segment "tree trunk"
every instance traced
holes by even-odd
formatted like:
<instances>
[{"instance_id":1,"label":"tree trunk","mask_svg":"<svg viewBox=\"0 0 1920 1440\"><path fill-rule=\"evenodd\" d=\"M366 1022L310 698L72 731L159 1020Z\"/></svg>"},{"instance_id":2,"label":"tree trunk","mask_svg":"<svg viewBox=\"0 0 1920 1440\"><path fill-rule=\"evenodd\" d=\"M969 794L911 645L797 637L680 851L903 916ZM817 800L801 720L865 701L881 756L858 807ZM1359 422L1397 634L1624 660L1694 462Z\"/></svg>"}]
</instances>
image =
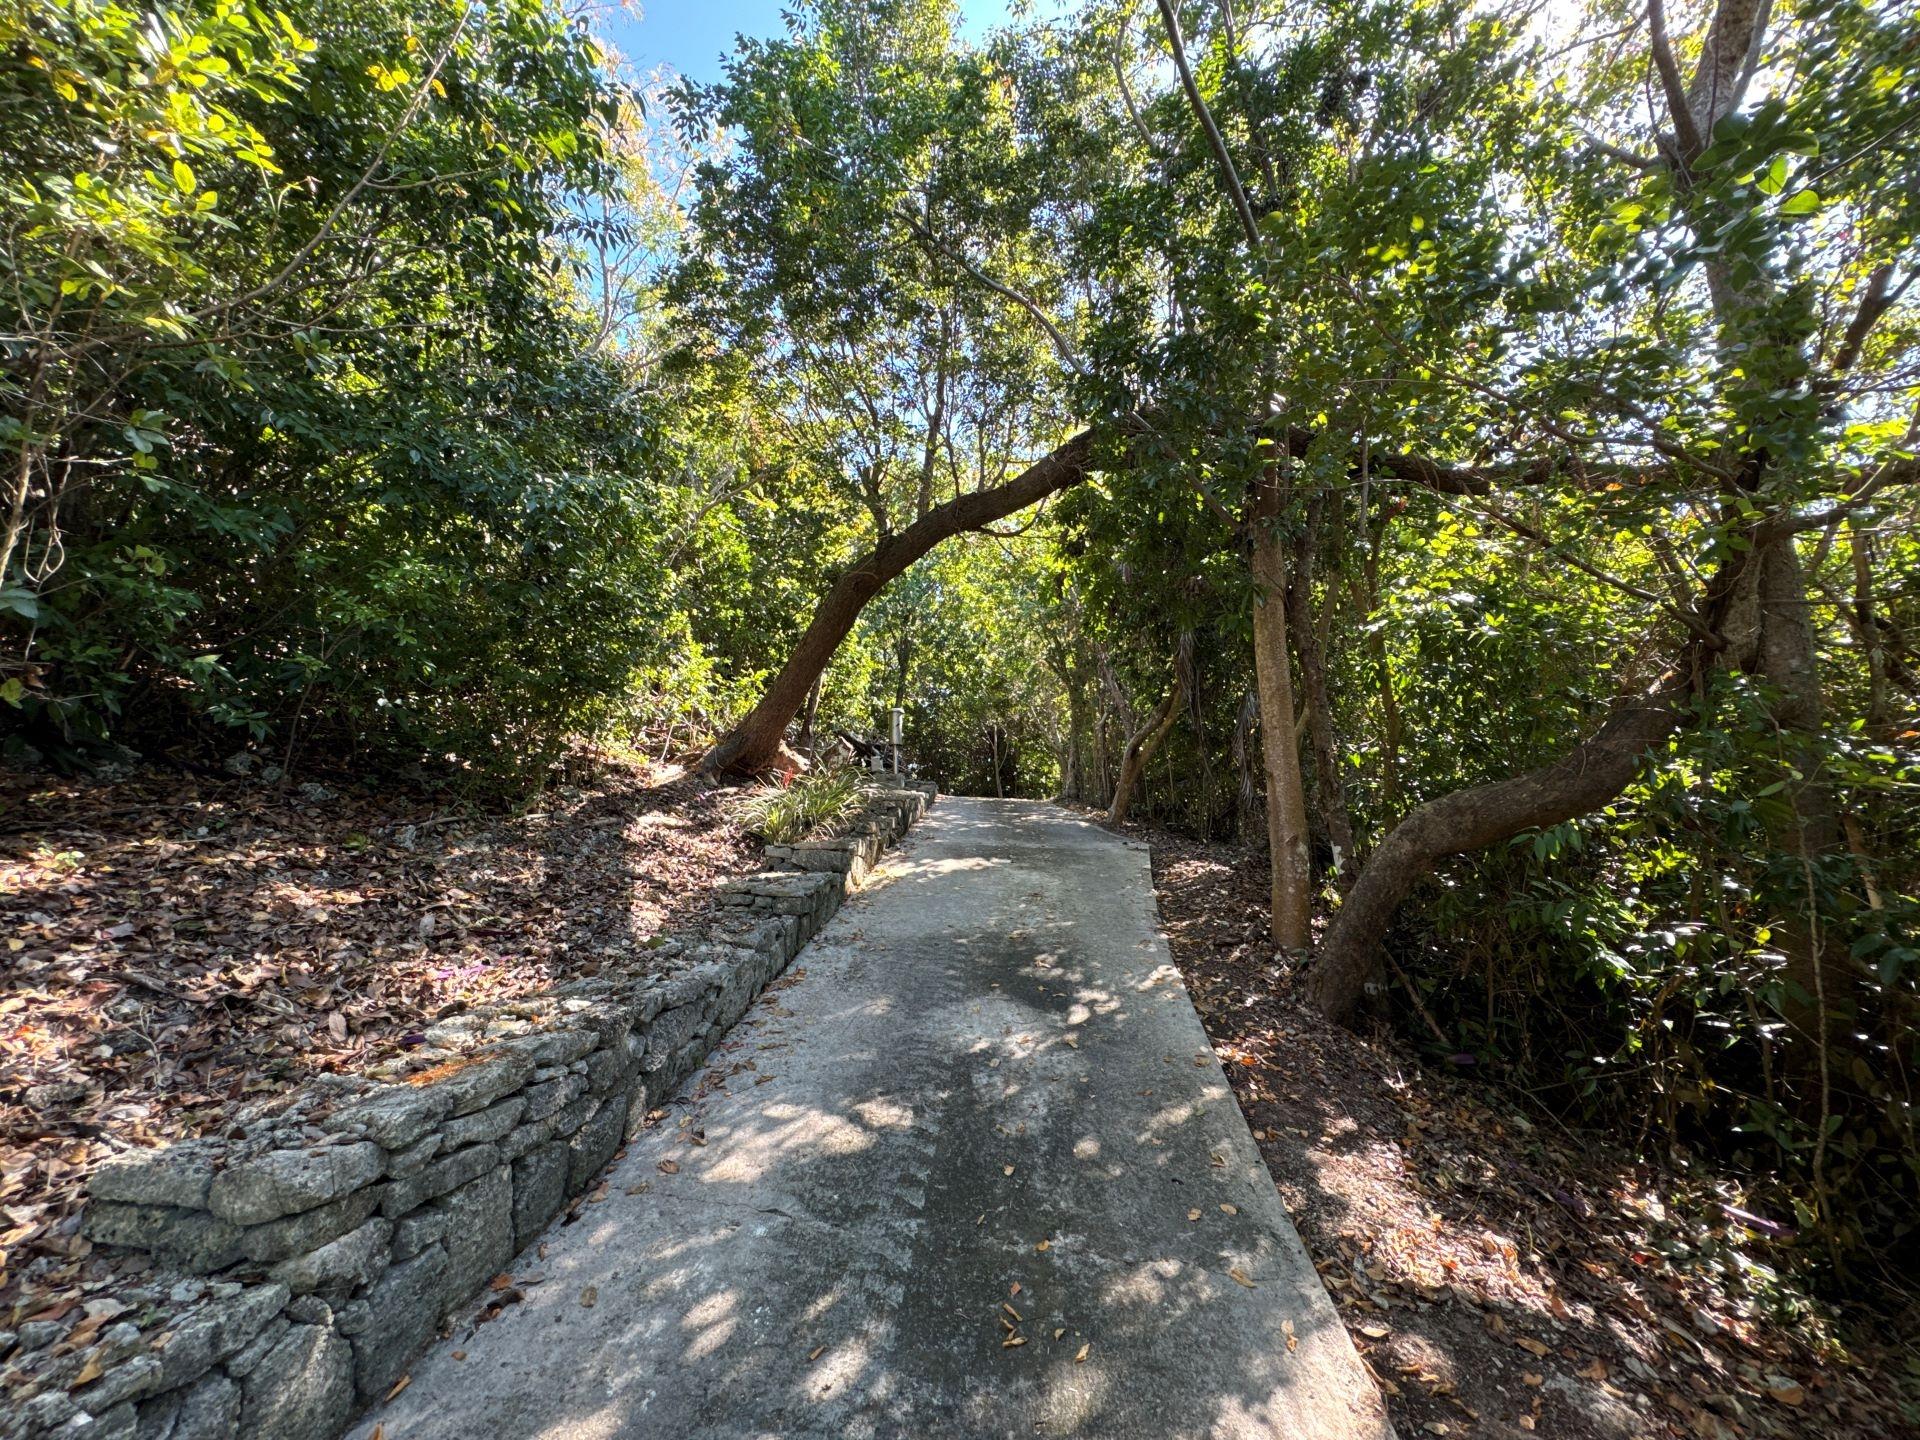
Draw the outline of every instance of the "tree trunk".
<instances>
[{"instance_id":1,"label":"tree trunk","mask_svg":"<svg viewBox=\"0 0 1920 1440\"><path fill-rule=\"evenodd\" d=\"M1561 823L1609 802L1633 780L1648 749L1664 740L1681 722L1690 687L1691 665L1680 665L1644 693L1623 702L1593 736L1556 761L1516 777L1459 791L1421 805L1404 818L1372 853L1355 886L1334 917L1318 949L1307 992L1315 1004L1336 1021L1349 1019L1378 973L1382 939L1396 909L1414 885L1443 857L1489 846L1522 831Z\"/></svg>"},{"instance_id":2,"label":"tree trunk","mask_svg":"<svg viewBox=\"0 0 1920 1440\"><path fill-rule=\"evenodd\" d=\"M814 727L821 701L824 675L816 676L808 692L802 713L798 738L803 746L810 747L813 741Z\"/></svg>"},{"instance_id":3,"label":"tree trunk","mask_svg":"<svg viewBox=\"0 0 1920 1440\"><path fill-rule=\"evenodd\" d=\"M1251 567L1255 593L1252 616L1256 680L1266 785L1266 803L1271 872L1271 935L1276 944L1286 950L1304 950L1310 943L1311 877L1303 778L1300 768L1289 658L1286 607L1286 563L1284 546L1277 527L1281 500L1278 477L1270 466L1255 487Z\"/></svg>"},{"instance_id":4,"label":"tree trunk","mask_svg":"<svg viewBox=\"0 0 1920 1440\"><path fill-rule=\"evenodd\" d=\"M809 689L852 629L863 607L888 583L943 540L1003 518L1085 478L1093 441L1092 431L1082 431L1004 485L968 494L936 507L905 530L881 541L871 552L842 573L819 603L804 634L753 710L709 751L701 764L705 771L750 774L762 770L777 752Z\"/></svg>"},{"instance_id":5,"label":"tree trunk","mask_svg":"<svg viewBox=\"0 0 1920 1440\"><path fill-rule=\"evenodd\" d=\"M1768 714L1778 728L1790 808L1787 819L1773 827L1775 845L1798 860L1806 876L1806 892L1779 937L1789 989L1783 1004L1784 1019L1815 1047L1844 1046L1860 1001L1857 973L1844 944L1836 944L1820 921L1817 870L1846 849L1843 828L1832 787L1823 774L1822 697L1807 581L1794 540L1789 536L1769 546L1760 563L1758 652L1754 668L1769 682L1774 699Z\"/></svg>"},{"instance_id":6,"label":"tree trunk","mask_svg":"<svg viewBox=\"0 0 1920 1440\"><path fill-rule=\"evenodd\" d=\"M1334 857L1333 870L1338 883L1344 891L1355 870L1355 842L1327 694L1322 634L1315 624L1311 593L1313 567L1324 497L1317 494L1309 503L1307 521L1296 543L1287 592L1288 625L1300 672L1309 738L1314 757L1316 809Z\"/></svg>"},{"instance_id":7,"label":"tree trunk","mask_svg":"<svg viewBox=\"0 0 1920 1440\"><path fill-rule=\"evenodd\" d=\"M1115 825L1124 823L1135 787L1154 754L1174 726L1185 700L1185 684L1177 673L1168 695L1146 724L1129 738L1123 756L1120 775L1107 816L1107 823Z\"/></svg>"}]
</instances>

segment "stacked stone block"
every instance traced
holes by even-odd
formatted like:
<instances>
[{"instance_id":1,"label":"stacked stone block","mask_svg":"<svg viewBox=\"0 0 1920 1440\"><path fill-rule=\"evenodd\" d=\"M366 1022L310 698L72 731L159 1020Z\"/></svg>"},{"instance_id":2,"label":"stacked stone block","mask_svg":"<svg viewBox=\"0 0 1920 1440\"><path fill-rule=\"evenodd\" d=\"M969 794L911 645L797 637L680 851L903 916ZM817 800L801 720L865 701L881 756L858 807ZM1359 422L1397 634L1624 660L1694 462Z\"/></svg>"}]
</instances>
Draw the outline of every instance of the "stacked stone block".
<instances>
[{"instance_id":1,"label":"stacked stone block","mask_svg":"<svg viewBox=\"0 0 1920 1440\"><path fill-rule=\"evenodd\" d=\"M655 1103L669 1096L856 888L887 845L925 812L930 790L880 791L857 824L836 840L768 848L769 869L720 887L718 918L700 933L670 938L656 948L661 973L634 980L588 980L445 1019L425 1030L425 1045L361 1077L327 1076L270 1110L241 1117L223 1136L120 1157L93 1176L83 1232L97 1244L148 1253L156 1279L104 1298L119 1319L83 1349L60 1344L64 1325L0 1336L9 1404L0 1410L0 1440L329 1440L389 1391L429 1340L596 1178Z\"/></svg>"}]
</instances>

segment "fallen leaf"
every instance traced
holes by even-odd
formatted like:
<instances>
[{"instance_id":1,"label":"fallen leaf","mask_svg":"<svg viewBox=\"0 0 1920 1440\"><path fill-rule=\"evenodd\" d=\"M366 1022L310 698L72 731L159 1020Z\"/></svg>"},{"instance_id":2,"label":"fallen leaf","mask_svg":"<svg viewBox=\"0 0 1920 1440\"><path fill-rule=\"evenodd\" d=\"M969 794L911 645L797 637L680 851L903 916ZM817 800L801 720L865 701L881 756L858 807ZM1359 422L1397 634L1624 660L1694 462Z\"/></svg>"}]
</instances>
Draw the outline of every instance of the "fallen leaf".
<instances>
[{"instance_id":1,"label":"fallen leaf","mask_svg":"<svg viewBox=\"0 0 1920 1440\"><path fill-rule=\"evenodd\" d=\"M1238 1215L1238 1207L1230 1203L1221 1203L1219 1209L1223 1212L1229 1215Z\"/></svg>"},{"instance_id":2,"label":"fallen leaf","mask_svg":"<svg viewBox=\"0 0 1920 1440\"><path fill-rule=\"evenodd\" d=\"M1239 1267L1229 1268L1228 1276L1240 1285L1246 1288L1256 1288L1254 1283Z\"/></svg>"},{"instance_id":3,"label":"fallen leaf","mask_svg":"<svg viewBox=\"0 0 1920 1440\"><path fill-rule=\"evenodd\" d=\"M1078 1042L1076 1038L1070 1034L1063 1037L1063 1043L1070 1048L1077 1048Z\"/></svg>"},{"instance_id":4,"label":"fallen leaf","mask_svg":"<svg viewBox=\"0 0 1920 1440\"><path fill-rule=\"evenodd\" d=\"M411 1373L402 1376L386 1393L382 1403L389 1403L411 1385Z\"/></svg>"},{"instance_id":5,"label":"fallen leaf","mask_svg":"<svg viewBox=\"0 0 1920 1440\"><path fill-rule=\"evenodd\" d=\"M1595 1359L1588 1365L1576 1371L1576 1375L1580 1378L1596 1382L1608 1379L1609 1369L1603 1360Z\"/></svg>"},{"instance_id":6,"label":"fallen leaf","mask_svg":"<svg viewBox=\"0 0 1920 1440\"><path fill-rule=\"evenodd\" d=\"M1551 1354L1551 1347L1540 1341L1531 1337L1523 1336L1516 1338L1515 1343L1530 1353L1543 1358Z\"/></svg>"},{"instance_id":7,"label":"fallen leaf","mask_svg":"<svg viewBox=\"0 0 1920 1440\"><path fill-rule=\"evenodd\" d=\"M817 1347L808 1354L808 1363L812 1363L818 1359L824 1352L827 1347L824 1345Z\"/></svg>"},{"instance_id":8,"label":"fallen leaf","mask_svg":"<svg viewBox=\"0 0 1920 1440\"><path fill-rule=\"evenodd\" d=\"M663 1173L671 1175L679 1172L680 1167L677 1161L668 1159L660 1161L657 1168Z\"/></svg>"},{"instance_id":9,"label":"fallen leaf","mask_svg":"<svg viewBox=\"0 0 1920 1440\"><path fill-rule=\"evenodd\" d=\"M1050 1248L1050 1240L1042 1240L1036 1244L1034 1248L1038 1252L1047 1252Z\"/></svg>"},{"instance_id":10,"label":"fallen leaf","mask_svg":"<svg viewBox=\"0 0 1920 1440\"><path fill-rule=\"evenodd\" d=\"M1197 1221L1201 1218L1202 1212L1197 1207L1189 1210L1187 1218L1190 1222Z\"/></svg>"},{"instance_id":11,"label":"fallen leaf","mask_svg":"<svg viewBox=\"0 0 1920 1440\"><path fill-rule=\"evenodd\" d=\"M1090 1342L1086 1342L1079 1348L1074 1357L1074 1361L1076 1364L1085 1362L1090 1352Z\"/></svg>"},{"instance_id":12,"label":"fallen leaf","mask_svg":"<svg viewBox=\"0 0 1920 1440\"><path fill-rule=\"evenodd\" d=\"M1391 1333L1390 1328L1385 1325L1365 1325L1360 1327L1362 1335L1374 1339L1382 1339L1388 1337Z\"/></svg>"},{"instance_id":13,"label":"fallen leaf","mask_svg":"<svg viewBox=\"0 0 1920 1440\"><path fill-rule=\"evenodd\" d=\"M1001 1348L1014 1348L1027 1344L1026 1338L1012 1333L1002 1343Z\"/></svg>"},{"instance_id":14,"label":"fallen leaf","mask_svg":"<svg viewBox=\"0 0 1920 1440\"><path fill-rule=\"evenodd\" d=\"M1286 1348L1291 1353L1298 1350L1298 1340L1295 1334L1292 1320L1285 1320L1282 1327L1286 1342Z\"/></svg>"},{"instance_id":15,"label":"fallen leaf","mask_svg":"<svg viewBox=\"0 0 1920 1440\"><path fill-rule=\"evenodd\" d=\"M1767 1394L1775 1400L1785 1405L1797 1407L1803 1404L1805 1399L1805 1392L1802 1386L1792 1383L1772 1384L1767 1387Z\"/></svg>"},{"instance_id":16,"label":"fallen leaf","mask_svg":"<svg viewBox=\"0 0 1920 1440\"><path fill-rule=\"evenodd\" d=\"M1007 1164L1003 1166L1003 1175L1011 1177L1015 1172L1015 1166L1011 1164Z\"/></svg>"},{"instance_id":17,"label":"fallen leaf","mask_svg":"<svg viewBox=\"0 0 1920 1440\"><path fill-rule=\"evenodd\" d=\"M467 1352L463 1350L456 1350L451 1353L451 1358L457 1361L462 1361L467 1357Z\"/></svg>"}]
</instances>

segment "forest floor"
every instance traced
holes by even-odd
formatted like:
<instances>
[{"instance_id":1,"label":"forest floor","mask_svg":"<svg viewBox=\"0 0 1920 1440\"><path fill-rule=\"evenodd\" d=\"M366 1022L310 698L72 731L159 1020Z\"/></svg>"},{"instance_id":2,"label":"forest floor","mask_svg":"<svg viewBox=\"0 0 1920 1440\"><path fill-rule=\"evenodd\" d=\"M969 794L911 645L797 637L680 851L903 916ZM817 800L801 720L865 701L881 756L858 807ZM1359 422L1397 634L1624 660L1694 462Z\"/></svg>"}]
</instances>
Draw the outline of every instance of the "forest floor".
<instances>
[{"instance_id":1,"label":"forest floor","mask_svg":"<svg viewBox=\"0 0 1920 1440\"><path fill-rule=\"evenodd\" d=\"M419 1027L468 1004L520 995L588 974L645 972L651 938L704 915L719 882L753 868L758 848L735 822L731 792L637 761L584 756L577 784L552 787L519 813L469 813L431 795L316 778L291 787L143 768L109 780L0 772L0 1300L0 1326L71 1297L92 1267L77 1225L86 1176L125 1148L211 1132L237 1109L295 1086L315 1072L353 1070L422 1042Z\"/></svg>"},{"instance_id":2,"label":"forest floor","mask_svg":"<svg viewBox=\"0 0 1920 1440\"><path fill-rule=\"evenodd\" d=\"M1809 1440L1878 1440L1920 1434L1920 1348L1888 1316L1838 1318L1794 1289L1786 1257L1724 1215L1712 1184L1665 1170L1522 1106L1490 1084L1435 1070L1390 1035L1360 1035L1327 1024L1295 999L1265 937L1265 854L1128 825L1126 833L1150 840L1161 917L1178 963L1279 1189L1364 1358L1381 1384L1400 1435L1629 1440L1657 1437L1803 1437Z\"/></svg>"}]
</instances>

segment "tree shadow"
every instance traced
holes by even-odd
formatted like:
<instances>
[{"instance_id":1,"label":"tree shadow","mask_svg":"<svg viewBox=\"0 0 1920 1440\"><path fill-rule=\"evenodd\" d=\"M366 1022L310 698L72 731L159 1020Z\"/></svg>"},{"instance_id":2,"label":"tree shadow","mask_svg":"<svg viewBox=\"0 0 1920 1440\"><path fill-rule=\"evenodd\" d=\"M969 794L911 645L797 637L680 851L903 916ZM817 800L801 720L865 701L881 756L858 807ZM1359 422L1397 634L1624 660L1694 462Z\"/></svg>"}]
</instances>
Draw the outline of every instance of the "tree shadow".
<instances>
[{"instance_id":1,"label":"tree shadow","mask_svg":"<svg viewBox=\"0 0 1920 1440\"><path fill-rule=\"evenodd\" d=\"M1089 1436L1386 1436L1376 1401L1291 1229L1157 935L1144 865L1090 825L1028 802L944 802L798 961L806 982L771 989L607 1177L606 1191L514 1267L525 1300L440 1346L414 1369L414 1384L360 1427L419 1440L466 1435Z\"/></svg>"}]
</instances>

